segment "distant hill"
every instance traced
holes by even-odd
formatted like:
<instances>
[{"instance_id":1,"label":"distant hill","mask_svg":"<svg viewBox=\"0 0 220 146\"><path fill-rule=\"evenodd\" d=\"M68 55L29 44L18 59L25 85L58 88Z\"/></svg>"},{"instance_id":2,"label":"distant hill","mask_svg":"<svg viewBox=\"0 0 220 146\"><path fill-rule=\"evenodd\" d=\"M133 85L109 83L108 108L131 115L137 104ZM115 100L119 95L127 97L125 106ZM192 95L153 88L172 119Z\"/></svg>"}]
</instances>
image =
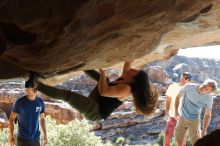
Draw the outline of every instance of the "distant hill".
<instances>
[{"instance_id":1,"label":"distant hill","mask_svg":"<svg viewBox=\"0 0 220 146\"><path fill-rule=\"evenodd\" d=\"M183 56L175 56L165 61L156 61L149 64L146 66L159 66L163 68L169 75L169 78L176 82L178 82L179 78L182 73L186 71L190 72L193 76L193 82L195 82L202 83L205 79L209 78L213 79L217 81L218 85L220 85L220 61L217 61L213 59L207 59L195 58L191 58Z\"/></svg>"}]
</instances>

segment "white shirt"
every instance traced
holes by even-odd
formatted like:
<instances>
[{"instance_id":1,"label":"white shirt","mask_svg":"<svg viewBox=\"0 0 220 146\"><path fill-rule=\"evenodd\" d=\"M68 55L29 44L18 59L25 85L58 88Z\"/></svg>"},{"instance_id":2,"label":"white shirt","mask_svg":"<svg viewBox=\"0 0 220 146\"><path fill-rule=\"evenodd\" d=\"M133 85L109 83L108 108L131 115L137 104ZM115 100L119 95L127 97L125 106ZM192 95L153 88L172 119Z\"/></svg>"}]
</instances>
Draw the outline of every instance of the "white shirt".
<instances>
[{"instance_id":1,"label":"white shirt","mask_svg":"<svg viewBox=\"0 0 220 146\"><path fill-rule=\"evenodd\" d=\"M174 83L170 85L167 90L165 94L165 95L170 97L171 99L170 107L169 112L169 116L171 117L175 117L175 101L176 97L179 93L180 90L182 86L181 87L178 83ZM178 111L180 112L181 107L182 103L182 97L180 100Z\"/></svg>"}]
</instances>

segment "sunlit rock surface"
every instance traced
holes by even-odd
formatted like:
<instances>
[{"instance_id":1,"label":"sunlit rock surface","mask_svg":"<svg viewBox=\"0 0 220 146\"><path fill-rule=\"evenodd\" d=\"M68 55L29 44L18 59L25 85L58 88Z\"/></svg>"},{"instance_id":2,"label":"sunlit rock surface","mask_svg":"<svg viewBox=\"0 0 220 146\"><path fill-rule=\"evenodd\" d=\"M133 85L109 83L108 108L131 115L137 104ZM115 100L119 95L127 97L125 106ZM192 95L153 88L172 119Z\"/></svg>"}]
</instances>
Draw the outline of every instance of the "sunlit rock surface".
<instances>
[{"instance_id":1,"label":"sunlit rock surface","mask_svg":"<svg viewBox=\"0 0 220 146\"><path fill-rule=\"evenodd\" d=\"M145 63L160 59L166 59L176 54L178 49L195 46L219 44L220 40L220 33L219 29L220 19L220 0L177 0L179 1L169 0L164 1L158 0L140 0L136 1L132 0L107 0L103 1L95 0L65 0L61 1L57 0L40 0L36 1L16 0L1 0L0 5L0 79L8 79L22 77L27 77L27 71L32 70L40 73L41 77L46 78L52 85L74 76L76 71L112 66L128 59L137 59L135 67ZM58 75L64 75L59 78Z\"/></svg>"}]
</instances>

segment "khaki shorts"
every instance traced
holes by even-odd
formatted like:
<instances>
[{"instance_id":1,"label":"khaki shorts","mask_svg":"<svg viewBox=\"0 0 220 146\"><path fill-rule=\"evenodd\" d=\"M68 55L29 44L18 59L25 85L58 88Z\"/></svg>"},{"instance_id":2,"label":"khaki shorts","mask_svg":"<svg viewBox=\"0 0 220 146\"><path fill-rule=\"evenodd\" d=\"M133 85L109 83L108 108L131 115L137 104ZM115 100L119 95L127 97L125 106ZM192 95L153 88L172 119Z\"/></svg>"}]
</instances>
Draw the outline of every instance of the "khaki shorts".
<instances>
[{"instance_id":1,"label":"khaki shorts","mask_svg":"<svg viewBox=\"0 0 220 146\"><path fill-rule=\"evenodd\" d=\"M192 145L194 145L196 141L200 138L200 121L198 119L194 120L188 120L182 117L180 117L180 119L178 121L175 132L175 140L181 142L183 142L184 137L187 130L188 128L190 138L191 140Z\"/></svg>"}]
</instances>

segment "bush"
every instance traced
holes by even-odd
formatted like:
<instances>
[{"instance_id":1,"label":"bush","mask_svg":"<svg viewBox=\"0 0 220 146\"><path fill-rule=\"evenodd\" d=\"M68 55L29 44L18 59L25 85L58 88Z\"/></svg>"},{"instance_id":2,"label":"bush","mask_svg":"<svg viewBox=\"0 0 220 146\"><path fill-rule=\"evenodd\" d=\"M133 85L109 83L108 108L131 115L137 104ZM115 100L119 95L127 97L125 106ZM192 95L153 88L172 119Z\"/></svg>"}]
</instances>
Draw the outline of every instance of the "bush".
<instances>
[{"instance_id":1,"label":"bush","mask_svg":"<svg viewBox=\"0 0 220 146\"><path fill-rule=\"evenodd\" d=\"M163 145L164 136L164 132L162 131L159 135L156 141L158 143L156 144Z\"/></svg>"},{"instance_id":2,"label":"bush","mask_svg":"<svg viewBox=\"0 0 220 146\"><path fill-rule=\"evenodd\" d=\"M220 94L220 89L217 89L216 94L218 97Z\"/></svg>"},{"instance_id":3,"label":"bush","mask_svg":"<svg viewBox=\"0 0 220 146\"><path fill-rule=\"evenodd\" d=\"M128 136L128 140L131 141L136 141L138 139L133 135L132 134Z\"/></svg>"},{"instance_id":4,"label":"bush","mask_svg":"<svg viewBox=\"0 0 220 146\"><path fill-rule=\"evenodd\" d=\"M3 128L5 129L0 129L0 146L8 146L9 142L9 128ZM14 127L14 135L17 135L17 123Z\"/></svg>"},{"instance_id":5,"label":"bush","mask_svg":"<svg viewBox=\"0 0 220 146\"><path fill-rule=\"evenodd\" d=\"M116 141L116 144L125 145L126 143L126 141L124 137L118 137Z\"/></svg>"},{"instance_id":6,"label":"bush","mask_svg":"<svg viewBox=\"0 0 220 146\"><path fill-rule=\"evenodd\" d=\"M156 143L157 144L161 146L163 145L164 137L164 132L162 131L159 135L157 140ZM187 134L187 139L186 146L192 146L191 143L189 136ZM171 145L170 143L171 146L176 146L174 138L174 136L171 141Z\"/></svg>"},{"instance_id":7,"label":"bush","mask_svg":"<svg viewBox=\"0 0 220 146\"><path fill-rule=\"evenodd\" d=\"M160 145L157 143L153 144L148 144L145 146L163 146L161 145Z\"/></svg>"},{"instance_id":8,"label":"bush","mask_svg":"<svg viewBox=\"0 0 220 146\"><path fill-rule=\"evenodd\" d=\"M95 136L93 132L89 132L90 128L91 130L91 125L86 120L80 121L76 120L71 122L66 125L61 124L57 125L54 120L50 119L51 120L47 120L47 124L48 142L48 146L91 146L102 146L104 145L99 137Z\"/></svg>"},{"instance_id":9,"label":"bush","mask_svg":"<svg viewBox=\"0 0 220 146\"><path fill-rule=\"evenodd\" d=\"M93 132L89 132L92 126L86 120L80 121L76 120L71 122L66 125L60 124L56 124L55 120L54 120L50 118L46 118L46 123L48 139L48 146L105 146L110 146L111 145L110 143L104 144L102 142L100 138L96 136L95 136ZM9 129L7 128L8 129L0 130L0 146L6 146L8 145L9 135ZM16 135L17 131L17 125L15 125L15 129L14 132ZM41 137L41 143L43 142Z\"/></svg>"},{"instance_id":10,"label":"bush","mask_svg":"<svg viewBox=\"0 0 220 146\"><path fill-rule=\"evenodd\" d=\"M0 146L7 146L8 145L9 137L9 129L7 128L2 129L4 130L0 130Z\"/></svg>"}]
</instances>

